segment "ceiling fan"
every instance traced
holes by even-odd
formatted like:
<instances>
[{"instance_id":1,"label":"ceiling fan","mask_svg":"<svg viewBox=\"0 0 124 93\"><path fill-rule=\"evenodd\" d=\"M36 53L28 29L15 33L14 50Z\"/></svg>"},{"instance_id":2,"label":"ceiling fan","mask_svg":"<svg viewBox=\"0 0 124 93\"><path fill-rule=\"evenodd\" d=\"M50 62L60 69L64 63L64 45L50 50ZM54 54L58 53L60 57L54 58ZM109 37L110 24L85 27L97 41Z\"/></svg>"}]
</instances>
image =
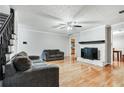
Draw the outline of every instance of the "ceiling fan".
<instances>
[{"instance_id":1,"label":"ceiling fan","mask_svg":"<svg viewBox=\"0 0 124 93\"><path fill-rule=\"evenodd\" d=\"M83 25L79 25L76 21L70 21L66 23L61 23L55 26L52 27L54 28L63 29L72 30L75 26L77 28L81 28L82 26Z\"/></svg>"},{"instance_id":2,"label":"ceiling fan","mask_svg":"<svg viewBox=\"0 0 124 93\"><path fill-rule=\"evenodd\" d=\"M82 28L82 25L85 24L95 24L100 22L98 21L85 21L81 22L73 21L68 21L70 22L62 23L61 23L55 26L53 26L53 28L62 29L66 29L70 31L71 30L74 28Z\"/></svg>"},{"instance_id":3,"label":"ceiling fan","mask_svg":"<svg viewBox=\"0 0 124 93\"><path fill-rule=\"evenodd\" d=\"M120 14L124 13L124 10L120 10L122 11L119 11L119 15Z\"/></svg>"}]
</instances>

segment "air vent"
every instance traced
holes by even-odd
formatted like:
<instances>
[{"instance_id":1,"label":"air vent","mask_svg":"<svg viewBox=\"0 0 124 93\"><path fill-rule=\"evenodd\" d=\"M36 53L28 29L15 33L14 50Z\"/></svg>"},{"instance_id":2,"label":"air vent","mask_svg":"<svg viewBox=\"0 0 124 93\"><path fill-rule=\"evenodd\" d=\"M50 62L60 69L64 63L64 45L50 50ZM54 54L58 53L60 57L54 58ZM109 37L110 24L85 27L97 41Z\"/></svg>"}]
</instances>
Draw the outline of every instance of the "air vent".
<instances>
[{"instance_id":1,"label":"air vent","mask_svg":"<svg viewBox=\"0 0 124 93\"><path fill-rule=\"evenodd\" d=\"M124 13L124 10L120 10L122 11L119 11L119 15L120 14Z\"/></svg>"}]
</instances>

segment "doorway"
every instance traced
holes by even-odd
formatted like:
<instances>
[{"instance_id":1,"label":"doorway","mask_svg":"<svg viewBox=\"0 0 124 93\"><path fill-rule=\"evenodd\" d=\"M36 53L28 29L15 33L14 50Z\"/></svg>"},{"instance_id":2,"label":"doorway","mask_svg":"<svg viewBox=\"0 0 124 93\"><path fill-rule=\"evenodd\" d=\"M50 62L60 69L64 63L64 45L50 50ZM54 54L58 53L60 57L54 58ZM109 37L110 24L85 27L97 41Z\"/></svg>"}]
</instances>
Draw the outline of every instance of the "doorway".
<instances>
[{"instance_id":1,"label":"doorway","mask_svg":"<svg viewBox=\"0 0 124 93\"><path fill-rule=\"evenodd\" d=\"M71 44L70 48L71 52L71 58L72 62L75 62L76 58L76 39L75 38L71 38L70 42Z\"/></svg>"},{"instance_id":2,"label":"doorway","mask_svg":"<svg viewBox=\"0 0 124 93\"><path fill-rule=\"evenodd\" d=\"M124 47L123 43L124 39L124 35L123 31L120 30L114 31L114 29L112 34L113 36L113 63L114 67L119 67L124 64Z\"/></svg>"}]
</instances>

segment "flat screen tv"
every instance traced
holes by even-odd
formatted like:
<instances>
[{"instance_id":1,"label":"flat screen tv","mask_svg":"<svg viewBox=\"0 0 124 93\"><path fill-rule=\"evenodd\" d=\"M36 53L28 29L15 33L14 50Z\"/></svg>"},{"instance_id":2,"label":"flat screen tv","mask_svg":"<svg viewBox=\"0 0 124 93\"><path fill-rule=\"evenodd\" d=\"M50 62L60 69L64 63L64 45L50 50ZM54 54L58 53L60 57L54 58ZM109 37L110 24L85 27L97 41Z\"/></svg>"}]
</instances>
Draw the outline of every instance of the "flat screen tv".
<instances>
[{"instance_id":1,"label":"flat screen tv","mask_svg":"<svg viewBox=\"0 0 124 93\"><path fill-rule=\"evenodd\" d=\"M81 51L81 57L86 59L97 60L98 60L98 48L92 48L84 47L86 48L82 48Z\"/></svg>"}]
</instances>

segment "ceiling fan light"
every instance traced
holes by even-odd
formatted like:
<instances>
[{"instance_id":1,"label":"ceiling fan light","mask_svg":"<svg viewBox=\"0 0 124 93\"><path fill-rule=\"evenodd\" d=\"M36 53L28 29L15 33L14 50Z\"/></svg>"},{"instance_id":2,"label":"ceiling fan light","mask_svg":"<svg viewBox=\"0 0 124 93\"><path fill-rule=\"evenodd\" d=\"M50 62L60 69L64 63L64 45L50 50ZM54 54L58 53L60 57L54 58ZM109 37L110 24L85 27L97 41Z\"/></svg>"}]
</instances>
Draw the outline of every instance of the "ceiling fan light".
<instances>
[{"instance_id":1,"label":"ceiling fan light","mask_svg":"<svg viewBox=\"0 0 124 93\"><path fill-rule=\"evenodd\" d=\"M71 28L73 27L68 26L67 29L68 31L73 29Z\"/></svg>"}]
</instances>

